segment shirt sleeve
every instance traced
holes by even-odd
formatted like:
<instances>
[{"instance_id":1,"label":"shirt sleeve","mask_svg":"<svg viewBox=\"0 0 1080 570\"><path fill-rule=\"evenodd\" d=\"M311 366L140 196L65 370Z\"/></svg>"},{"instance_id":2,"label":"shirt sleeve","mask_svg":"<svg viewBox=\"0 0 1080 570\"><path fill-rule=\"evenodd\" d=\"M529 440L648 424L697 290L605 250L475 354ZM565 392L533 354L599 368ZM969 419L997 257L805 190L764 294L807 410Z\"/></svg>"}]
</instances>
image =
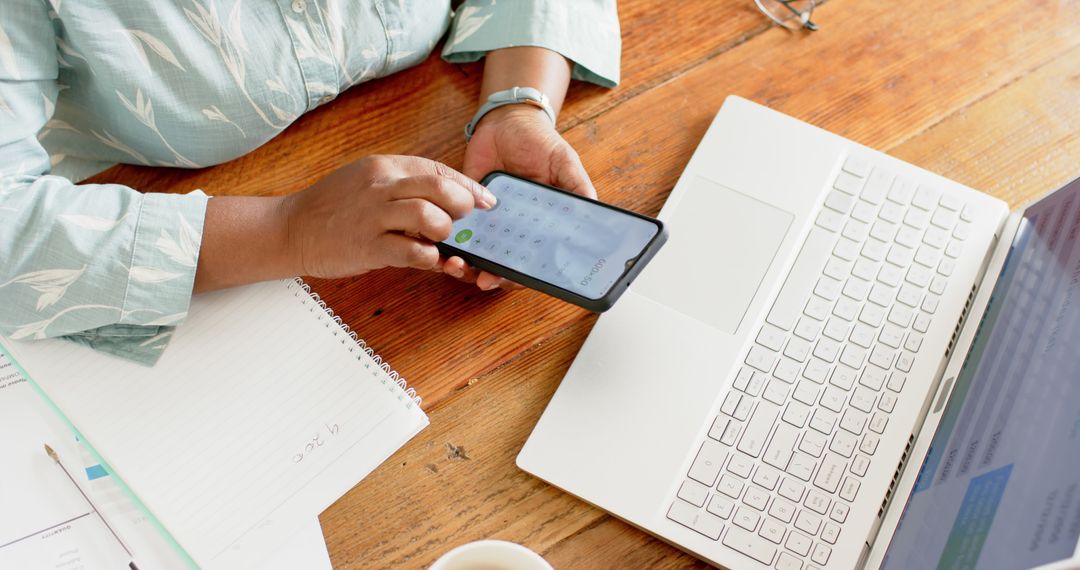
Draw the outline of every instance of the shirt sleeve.
<instances>
[{"instance_id":1,"label":"shirt sleeve","mask_svg":"<svg viewBox=\"0 0 1080 570\"><path fill-rule=\"evenodd\" d=\"M573 62L572 77L607 87L614 87L619 82L620 68L621 36L615 0L466 0L456 11L449 36L441 56L448 62L461 63L477 61L489 51L506 47L525 46L543 47L558 52Z\"/></svg>"},{"instance_id":2,"label":"shirt sleeve","mask_svg":"<svg viewBox=\"0 0 1080 570\"><path fill-rule=\"evenodd\" d=\"M124 186L108 184L76 185L67 179L50 175L50 158L35 136L49 121L58 94L55 32L42 2L15 2L5 5L0 23L0 156L0 334L16 340L63 337L146 364L154 364L165 347L173 327L185 319L192 292L207 198L200 192L186 195L142 194Z\"/></svg>"}]
</instances>

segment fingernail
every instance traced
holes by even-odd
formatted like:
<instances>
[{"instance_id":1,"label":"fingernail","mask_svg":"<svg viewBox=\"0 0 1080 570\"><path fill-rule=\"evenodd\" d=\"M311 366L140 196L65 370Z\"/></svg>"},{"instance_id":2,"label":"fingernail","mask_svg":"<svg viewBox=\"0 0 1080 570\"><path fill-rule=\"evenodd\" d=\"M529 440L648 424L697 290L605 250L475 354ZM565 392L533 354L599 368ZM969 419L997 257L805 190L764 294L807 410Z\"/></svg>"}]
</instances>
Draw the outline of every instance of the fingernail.
<instances>
[{"instance_id":1,"label":"fingernail","mask_svg":"<svg viewBox=\"0 0 1080 570\"><path fill-rule=\"evenodd\" d=\"M495 289L499 287L499 283L498 281L494 281L485 286L483 289L487 291Z\"/></svg>"}]
</instances>

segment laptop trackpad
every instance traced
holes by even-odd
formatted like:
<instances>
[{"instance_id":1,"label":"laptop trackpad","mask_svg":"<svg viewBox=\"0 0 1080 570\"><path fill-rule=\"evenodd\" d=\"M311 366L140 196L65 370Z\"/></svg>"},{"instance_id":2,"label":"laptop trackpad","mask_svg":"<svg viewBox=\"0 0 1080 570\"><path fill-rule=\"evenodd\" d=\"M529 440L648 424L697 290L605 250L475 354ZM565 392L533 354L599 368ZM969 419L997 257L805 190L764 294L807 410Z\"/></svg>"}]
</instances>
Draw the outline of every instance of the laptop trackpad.
<instances>
[{"instance_id":1,"label":"laptop trackpad","mask_svg":"<svg viewBox=\"0 0 1080 570\"><path fill-rule=\"evenodd\" d=\"M636 292L733 335L740 325L794 218L792 214L740 192L725 187L697 176L668 220L670 240L632 286Z\"/></svg>"}]
</instances>

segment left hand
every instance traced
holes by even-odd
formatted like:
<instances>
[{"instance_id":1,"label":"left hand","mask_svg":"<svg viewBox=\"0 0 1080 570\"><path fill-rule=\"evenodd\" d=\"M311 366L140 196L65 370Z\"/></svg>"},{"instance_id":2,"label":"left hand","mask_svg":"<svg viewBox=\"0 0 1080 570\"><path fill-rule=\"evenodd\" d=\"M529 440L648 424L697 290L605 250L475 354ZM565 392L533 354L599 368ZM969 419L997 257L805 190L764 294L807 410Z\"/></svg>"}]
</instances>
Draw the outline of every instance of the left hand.
<instances>
[{"instance_id":1,"label":"left hand","mask_svg":"<svg viewBox=\"0 0 1080 570\"><path fill-rule=\"evenodd\" d=\"M523 104L516 104L498 108L488 113L480 122L465 151L463 174L477 181L492 170L503 170L519 176L564 189L591 198L596 198L596 192L576 151L560 136L543 110ZM470 267L459 256L447 258L441 267L444 272L463 281L474 282L483 290L521 287L505 279Z\"/></svg>"}]
</instances>

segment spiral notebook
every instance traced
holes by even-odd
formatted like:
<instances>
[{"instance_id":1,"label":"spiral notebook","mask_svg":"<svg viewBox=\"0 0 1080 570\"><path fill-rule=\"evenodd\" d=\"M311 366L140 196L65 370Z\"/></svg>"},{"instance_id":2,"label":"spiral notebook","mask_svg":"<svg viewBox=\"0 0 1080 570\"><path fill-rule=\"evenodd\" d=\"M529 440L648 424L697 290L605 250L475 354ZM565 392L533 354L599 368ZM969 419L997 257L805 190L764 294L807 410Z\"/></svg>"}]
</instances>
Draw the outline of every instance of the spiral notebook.
<instances>
[{"instance_id":1,"label":"spiral notebook","mask_svg":"<svg viewBox=\"0 0 1080 570\"><path fill-rule=\"evenodd\" d=\"M166 352L152 369L60 340L3 343L25 374L139 502L190 563L206 569L252 567L361 480L428 423L415 392L298 280L285 280L195 296L186 322L177 328Z\"/></svg>"}]
</instances>

